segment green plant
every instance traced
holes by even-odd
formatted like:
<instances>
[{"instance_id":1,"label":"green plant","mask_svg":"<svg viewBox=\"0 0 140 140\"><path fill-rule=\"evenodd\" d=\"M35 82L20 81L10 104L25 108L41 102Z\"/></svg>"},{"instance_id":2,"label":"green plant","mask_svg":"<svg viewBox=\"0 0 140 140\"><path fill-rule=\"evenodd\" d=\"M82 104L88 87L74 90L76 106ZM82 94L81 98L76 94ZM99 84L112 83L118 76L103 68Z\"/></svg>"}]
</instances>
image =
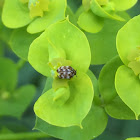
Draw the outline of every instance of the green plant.
<instances>
[{"instance_id":1,"label":"green plant","mask_svg":"<svg viewBox=\"0 0 140 140\"><path fill-rule=\"evenodd\" d=\"M140 51L139 28L140 16L135 17L131 19L126 10L132 8L137 2L137 0L95 0L71 1L61 0L5 0L0 2L1 16L0 27L1 31L0 38L0 116L10 116L20 118L27 107L32 101L35 94L35 87L30 84L20 87L19 83L16 89L18 74L24 76L23 71L25 65L29 64L47 81L40 91L41 95L35 96L34 110L36 117L34 129L42 132L27 132L17 134L12 130L7 127L1 127L0 139L33 139L54 137L66 140L87 140L94 139L102 133L107 126L108 120L108 115L115 119L126 120L138 120L140 112L140 100L139 96L140 90L139 80L140 68ZM71 66L70 68L76 70L74 75L68 70L62 72L62 76L68 74L69 78L60 77L58 71L59 67L67 69L67 66ZM5 55L10 49L20 58L16 58L16 63L11 60ZM92 65L99 65L105 64L100 72L98 69L99 76L93 73ZM34 83L39 91L38 84L41 84L41 80L34 74L32 78L28 75L29 79L35 78ZM75 15L73 12L75 9Z\"/></svg>"}]
</instances>

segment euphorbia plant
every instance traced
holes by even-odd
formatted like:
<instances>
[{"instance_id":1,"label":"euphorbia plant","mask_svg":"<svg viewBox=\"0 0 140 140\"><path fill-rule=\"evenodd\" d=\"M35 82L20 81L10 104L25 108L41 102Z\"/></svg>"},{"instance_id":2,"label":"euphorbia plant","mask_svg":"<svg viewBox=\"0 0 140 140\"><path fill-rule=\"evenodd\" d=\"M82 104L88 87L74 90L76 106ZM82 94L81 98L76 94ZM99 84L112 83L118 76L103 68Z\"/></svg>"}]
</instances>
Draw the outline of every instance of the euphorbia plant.
<instances>
[{"instance_id":1,"label":"euphorbia plant","mask_svg":"<svg viewBox=\"0 0 140 140\"><path fill-rule=\"evenodd\" d=\"M140 97L139 99L140 93L139 77L140 71L140 64L139 60L140 54L139 50L140 40L139 41L140 34L139 32L140 28L139 26L140 16L137 16L130 20L119 32L117 36L117 49L120 56L122 60L125 65L120 66L117 71L115 79L115 84L117 92L120 97L128 107L130 107L133 112L135 113L136 119L138 119L140 112Z\"/></svg>"},{"instance_id":2,"label":"euphorbia plant","mask_svg":"<svg viewBox=\"0 0 140 140\"><path fill-rule=\"evenodd\" d=\"M139 24L140 16L137 16L130 20L118 33L116 41L117 45L117 49L120 57L115 58L105 65L105 66L101 72L99 79L99 84L100 90L105 102L106 106L105 108L109 115L110 115L115 118L122 119L135 119L135 117L138 121L139 115L139 93L140 88L139 81L139 58L140 54L139 49L139 42L140 44L139 37L139 29L140 31ZM107 79L108 81L108 78L112 79L106 84L104 84ZM110 73L107 72L110 71ZM124 63L125 65L122 64Z\"/></svg>"},{"instance_id":3,"label":"euphorbia plant","mask_svg":"<svg viewBox=\"0 0 140 140\"><path fill-rule=\"evenodd\" d=\"M82 0L83 8L83 10L81 10L81 13L78 19L78 25L83 29L88 32L95 33L100 31L103 27L104 23L104 19L107 19L105 18L121 21L125 21L125 19L119 14L120 10L121 12L127 10L132 7L132 6L136 4L137 0L126 0L122 1L116 0Z\"/></svg>"},{"instance_id":4,"label":"euphorbia plant","mask_svg":"<svg viewBox=\"0 0 140 140\"><path fill-rule=\"evenodd\" d=\"M85 35L75 26L67 19L63 21L52 25L43 33L36 39L33 42L30 47L28 59L31 65L38 71L44 75L48 76L53 78L52 82L52 86L48 90L44 90L44 94L40 97L36 103L35 102L34 110L38 118L37 119L36 126L35 128L45 132L51 135L55 135L56 137L64 139L67 137L70 139L87 139L98 136L102 132L106 126L107 121L107 117L104 111L100 106L99 96L96 91L95 100L93 104L92 102L94 93L93 90L93 85L90 79L95 78L91 72L89 79L88 75L86 73L90 64L91 57L89 45ZM72 66L78 74L69 80L65 79L59 79L58 76L57 69L61 66ZM94 124L95 122L100 126L99 120L95 118L89 120L88 118L98 114L99 112L103 115L101 120L103 126L101 130L98 126L95 133L95 125L88 135L86 134L90 129L91 124ZM70 135L70 131L76 131L76 135ZM46 83L46 88L50 82L50 81ZM65 136L61 135L61 133L65 133ZM48 132L47 127L51 128ZM79 138L78 133L82 134ZM61 131L57 134L57 130ZM80 55L76 54L80 53Z\"/></svg>"},{"instance_id":5,"label":"euphorbia plant","mask_svg":"<svg viewBox=\"0 0 140 140\"><path fill-rule=\"evenodd\" d=\"M89 111L92 103L93 95L93 87L89 77L85 74L88 69L90 62L91 57L90 54L90 50L88 42L84 34L67 20L62 21L51 26L32 43L30 48L28 57L29 61L34 68L41 73L46 76L53 77L54 79L52 86L52 89L42 95L36 103L34 108L37 116L49 123L57 126L61 126L65 127L67 126L78 125L80 126L82 121ZM69 80L65 79L59 79L58 76L57 69L61 66L72 66L77 72L76 76ZM77 52L81 54L77 57ZM61 38L58 37L61 36ZM82 46L81 44L82 41ZM85 93L86 90L86 95ZM57 114L57 119L56 117Z\"/></svg>"},{"instance_id":6,"label":"euphorbia plant","mask_svg":"<svg viewBox=\"0 0 140 140\"><path fill-rule=\"evenodd\" d=\"M3 5L2 20L4 24L4 25L10 28L19 28L28 25L27 30L30 33L35 33L40 32L44 30L50 25L56 22L64 19L65 15L66 4L66 0L56 1L58 0L11 0L5 0L4 7Z\"/></svg>"},{"instance_id":7,"label":"euphorbia plant","mask_svg":"<svg viewBox=\"0 0 140 140\"><path fill-rule=\"evenodd\" d=\"M131 20L129 15L125 11L133 6L138 0L125 0L121 1L117 0L85 0L81 1L82 6L78 5L81 8L76 7L77 12L74 14L70 7L66 5L66 1L50 0L5 0L2 15L2 20L5 25L10 28L14 28L11 30L7 29L1 22L0 27L1 31L0 39L7 43L12 49L22 60L19 61L18 70L26 60L38 72L43 75L43 79L47 79L42 94L36 96L34 107L34 111L36 116L36 120L34 129L45 132L41 137L46 137L46 134L60 139L69 140L88 140L93 139L100 135L107 126L108 118L107 114L114 118L118 119L133 120L139 116L139 88L139 62L140 58L139 33L139 28L138 23L140 20L139 16ZM2 75L0 72L0 91L1 95L0 102L2 115L9 115L19 117L23 112L33 97L33 87L29 86L15 90L11 90L9 89L14 82L12 81L17 79L17 65L4 58L0 58L0 64ZM90 66L90 64L103 64L106 63L99 75L99 79L97 81L99 70L95 71L96 67L101 68L102 66ZM33 82L40 84L42 81L33 74ZM0 45L0 57L4 57L3 49ZM9 112L3 109L4 105L6 108L11 107ZM39 136L27 135L32 138L36 138ZM129 20L130 20L122 29L119 29ZM116 48L116 34L117 36L117 49ZM83 28L87 32L81 32ZM96 77L94 76L93 71L96 73ZM78 25L82 28L81 30L78 27ZM118 50L119 55L117 55L117 50ZM77 19L78 24L75 23ZM120 30L118 34L116 33Z\"/></svg>"}]
</instances>

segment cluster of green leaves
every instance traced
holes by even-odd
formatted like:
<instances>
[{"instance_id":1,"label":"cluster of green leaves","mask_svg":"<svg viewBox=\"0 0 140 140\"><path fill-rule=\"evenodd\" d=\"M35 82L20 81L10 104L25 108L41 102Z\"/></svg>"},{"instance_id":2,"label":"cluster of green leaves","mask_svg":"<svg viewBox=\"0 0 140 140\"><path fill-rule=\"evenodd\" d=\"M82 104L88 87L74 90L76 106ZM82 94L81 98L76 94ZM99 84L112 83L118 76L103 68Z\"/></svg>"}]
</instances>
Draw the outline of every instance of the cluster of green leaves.
<instances>
[{"instance_id":1,"label":"cluster of green leaves","mask_svg":"<svg viewBox=\"0 0 140 140\"><path fill-rule=\"evenodd\" d=\"M17 67L15 63L9 59L2 57L0 57L0 68L1 66L0 73L0 116L11 116L15 117L20 118L23 113L32 100L34 96L35 92L35 88L33 85L29 85L23 86L19 88L16 88L17 80L18 76Z\"/></svg>"},{"instance_id":2,"label":"cluster of green leaves","mask_svg":"<svg viewBox=\"0 0 140 140\"><path fill-rule=\"evenodd\" d=\"M124 21L126 19L119 14L120 10L121 12L126 10L130 8L134 5L136 4L137 0L130 0L132 1L126 0L121 1L117 0L82 0L83 8L83 10L80 15L78 19L78 25L83 29L88 32L92 33L96 33L100 31L103 28L104 24L104 20L107 18L116 20L120 21Z\"/></svg>"},{"instance_id":3,"label":"cluster of green leaves","mask_svg":"<svg viewBox=\"0 0 140 140\"><path fill-rule=\"evenodd\" d=\"M18 77L18 71L20 67L20 63L15 64L13 61L8 58L5 58L4 55L4 47L3 47L5 43L8 44L9 44L9 37L12 33L13 30L11 29L6 28L3 24L1 20L0 21L0 31L1 29L0 38L0 116L10 116L20 118L33 99L35 94L36 89L35 88L33 85L27 85L19 87L17 87ZM3 3L3 1L1 1L0 6L0 16L2 11L1 6ZM18 61L21 62L23 61Z\"/></svg>"},{"instance_id":4,"label":"cluster of green leaves","mask_svg":"<svg viewBox=\"0 0 140 140\"><path fill-rule=\"evenodd\" d=\"M2 23L0 20L0 28L4 30L0 37L3 41L7 42L15 54L25 61L28 61L36 71L47 77L46 84L42 93L43 93L36 102L34 106L34 111L36 115L36 123L34 129L37 129L57 138L71 140L71 139L84 140L94 139L103 132L106 127L108 119L107 114L114 118L131 120L139 117L140 112L139 105L139 92L140 88L139 83L140 64L139 33L139 26L140 16L130 20L129 16L125 11L135 5L138 0L83 0L81 5L74 15L72 10L67 4L66 0L4 0L4 3L2 13ZM14 108L8 112L3 109L1 109L0 115L10 115L20 117L23 112L32 99L35 91L33 86L28 85L15 90L15 87L17 79L17 67L14 63L7 59L2 57L0 60L0 64L2 68L0 71L0 93L1 97L0 108L4 106L8 108L9 105ZM71 66L77 71L77 75L69 80L65 79L59 79L58 76L57 69L61 66ZM93 64L105 64L99 76L99 80L97 80L93 73L89 70L89 66ZM4 55L2 50L0 47L0 55ZM116 47L116 34L117 36L117 50ZM7 27L12 29L5 28L3 24ZM119 56L116 56L118 51ZM81 31L83 28L84 32ZM120 30L118 34L116 33Z\"/></svg>"},{"instance_id":5,"label":"cluster of green leaves","mask_svg":"<svg viewBox=\"0 0 140 140\"><path fill-rule=\"evenodd\" d=\"M100 74L99 81L99 85L102 96L104 99L106 105L105 108L107 113L111 116L118 119L122 119L131 120L135 119L137 120L139 119L140 111L140 97L139 99L140 93L140 81L139 77L140 71L140 58L139 60L140 54L139 46L140 42L139 40L140 32L139 34L140 29L139 24L140 20L140 16L137 16L132 19L124 26L119 31L117 35L116 44L117 42L117 48L119 56L116 57L106 64L102 70ZM140 139L138 138L131 138L134 139Z\"/></svg>"},{"instance_id":6,"label":"cluster of green leaves","mask_svg":"<svg viewBox=\"0 0 140 140\"><path fill-rule=\"evenodd\" d=\"M100 89L103 99L104 97L105 104L107 104L106 109L109 114L113 117L119 119L134 119L134 118L138 119L139 115L139 95L140 91L139 78L139 54L140 56L139 47L139 32L140 28L138 23L140 19L140 15L130 20L118 33L116 43L117 41L117 48L120 58L118 56L113 59L105 65L100 74L99 81ZM106 86L105 82L109 79L110 79Z\"/></svg>"}]
</instances>

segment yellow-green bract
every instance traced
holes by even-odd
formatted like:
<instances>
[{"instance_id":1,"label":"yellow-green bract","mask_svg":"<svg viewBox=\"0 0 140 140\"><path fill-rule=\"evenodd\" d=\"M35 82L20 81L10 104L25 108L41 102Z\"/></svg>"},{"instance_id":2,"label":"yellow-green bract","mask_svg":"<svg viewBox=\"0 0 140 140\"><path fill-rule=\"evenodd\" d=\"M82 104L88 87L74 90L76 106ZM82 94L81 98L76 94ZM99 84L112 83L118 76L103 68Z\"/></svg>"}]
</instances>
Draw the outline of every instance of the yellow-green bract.
<instances>
[{"instance_id":1,"label":"yellow-green bract","mask_svg":"<svg viewBox=\"0 0 140 140\"><path fill-rule=\"evenodd\" d=\"M57 58L62 58L68 60L70 60L72 62L71 66L76 70L82 72L86 72L88 69L90 64L91 58L91 56L89 44L87 39L83 32L81 31L75 26L66 19L67 20L62 21L52 25L47 29L46 29L44 33L41 34L38 38L34 40L30 47L29 52L28 58L29 62L37 71L46 76L51 76L51 69L48 64L50 62L54 59Z\"/></svg>"},{"instance_id":2,"label":"yellow-green bract","mask_svg":"<svg viewBox=\"0 0 140 140\"><path fill-rule=\"evenodd\" d=\"M43 120L53 125L64 127L66 127L74 125L78 125L82 127L81 123L88 113L91 107L94 93L92 83L90 79L86 73L89 67L91 58L90 49L88 41L86 37L83 32L78 29L77 27L70 23L68 19L64 20L64 21L56 23L52 25L42 34L38 38L34 40L30 47L29 52L28 58L29 62L37 71L46 76L51 76L51 73L53 70L54 76L53 75L54 80L51 89L42 95L35 104L34 109L37 116ZM77 72L77 78L76 76L69 80L59 79L55 77L55 73L59 65L66 66L72 66Z\"/></svg>"},{"instance_id":3,"label":"yellow-green bract","mask_svg":"<svg viewBox=\"0 0 140 140\"><path fill-rule=\"evenodd\" d=\"M34 109L36 115L43 120L49 123L50 124L57 126L66 127L76 125L82 127L82 121L86 116L91 108L93 96L93 87L92 83L90 79L87 75L83 73L80 73L68 83L69 87L68 89L66 88L62 88L66 91L62 91L61 88L57 89L56 91L53 89L51 89L43 94L37 101L35 104ZM55 93L60 91L60 95L58 96L59 93ZM67 93L69 94L67 97ZM61 93L64 92L63 94Z\"/></svg>"},{"instance_id":4,"label":"yellow-green bract","mask_svg":"<svg viewBox=\"0 0 140 140\"><path fill-rule=\"evenodd\" d=\"M119 67L124 64L120 60L119 56L117 56L115 57L107 63L106 64L101 71L99 77L99 88L102 98L104 101L105 107L105 111L106 109L107 114L114 118L119 119L130 120L135 119L135 115L131 109L124 103L118 95L116 90L115 87L115 75L118 68Z\"/></svg>"},{"instance_id":5,"label":"yellow-green bract","mask_svg":"<svg viewBox=\"0 0 140 140\"><path fill-rule=\"evenodd\" d=\"M117 48L119 55L121 59L125 65L120 66L117 71L116 73L115 80L115 85L117 92L120 97L129 108L135 113L136 118L137 120L140 114L140 81L139 77L140 71L140 60L139 62L140 53L139 49L140 45L140 39L139 41L140 33L140 28L139 24L140 20L140 16L137 16L132 19L118 32L117 39Z\"/></svg>"},{"instance_id":6,"label":"yellow-green bract","mask_svg":"<svg viewBox=\"0 0 140 140\"><path fill-rule=\"evenodd\" d=\"M110 0L112 1L106 0L83 0L82 2L83 6L83 10L79 15L78 22L77 22L80 27L86 31L92 33L96 33L100 31L103 27L104 23L104 19L107 19L105 18L121 21L125 21L125 19L118 14L119 11L123 11L127 10L136 4L137 0Z\"/></svg>"},{"instance_id":7,"label":"yellow-green bract","mask_svg":"<svg viewBox=\"0 0 140 140\"><path fill-rule=\"evenodd\" d=\"M103 132L107 124L108 117L104 109L100 105L99 100L101 101L99 98L98 82L94 75L91 71L86 72L92 81L93 86L94 84L94 89L95 97L93 101L92 106L90 110L84 119L83 118L82 125L83 129L77 126L65 127L60 127L52 125L48 123L37 117L36 122L35 129L42 131L48 134L49 135L51 135L60 139L75 140L87 140L95 138ZM49 85L52 85L52 78L48 78L45 85L45 89L44 89L43 93L45 93L52 87Z\"/></svg>"},{"instance_id":8,"label":"yellow-green bract","mask_svg":"<svg viewBox=\"0 0 140 140\"><path fill-rule=\"evenodd\" d=\"M40 32L44 30L50 25L58 21L60 21L64 19L65 17L66 4L66 0L60 0L62 1L54 0L49 1L48 5L49 7L48 11L45 11L42 16L42 17L38 15L36 18L30 17L30 8L28 8L28 4L22 0L5 0L5 1L2 14L2 20L5 26L6 26L10 28L19 28L28 25L27 30L30 33L35 33ZM29 5L31 1L31 3L42 2L42 0L29 0ZM36 14L36 9L35 12L34 10L35 14ZM38 12L40 12L39 10Z\"/></svg>"}]
</instances>

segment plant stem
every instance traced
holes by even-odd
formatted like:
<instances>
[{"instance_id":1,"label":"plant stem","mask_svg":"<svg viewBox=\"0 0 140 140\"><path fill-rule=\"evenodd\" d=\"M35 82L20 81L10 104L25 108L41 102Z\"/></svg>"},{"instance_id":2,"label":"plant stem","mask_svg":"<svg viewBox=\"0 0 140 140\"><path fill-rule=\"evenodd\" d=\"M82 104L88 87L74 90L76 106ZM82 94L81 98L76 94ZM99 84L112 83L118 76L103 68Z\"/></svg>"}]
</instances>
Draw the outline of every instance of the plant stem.
<instances>
[{"instance_id":1,"label":"plant stem","mask_svg":"<svg viewBox=\"0 0 140 140\"><path fill-rule=\"evenodd\" d=\"M0 140L15 140L26 139L41 138L47 138L51 137L47 135L47 134L39 132L28 132L26 133L19 133L5 134L0 134Z\"/></svg>"},{"instance_id":2,"label":"plant stem","mask_svg":"<svg viewBox=\"0 0 140 140\"><path fill-rule=\"evenodd\" d=\"M21 59L17 62L17 67L19 71L22 67L23 67L26 62L26 61Z\"/></svg>"}]
</instances>

